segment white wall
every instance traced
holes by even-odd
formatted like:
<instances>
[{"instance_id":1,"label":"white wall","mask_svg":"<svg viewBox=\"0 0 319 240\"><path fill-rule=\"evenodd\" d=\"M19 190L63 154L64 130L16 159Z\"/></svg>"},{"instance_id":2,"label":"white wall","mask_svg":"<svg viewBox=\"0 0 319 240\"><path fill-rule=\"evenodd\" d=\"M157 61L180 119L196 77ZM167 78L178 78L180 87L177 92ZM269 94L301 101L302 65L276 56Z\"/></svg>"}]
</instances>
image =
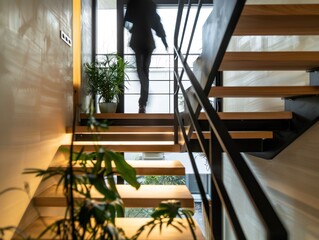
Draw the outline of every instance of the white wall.
<instances>
[{"instance_id":1,"label":"white wall","mask_svg":"<svg viewBox=\"0 0 319 240\"><path fill-rule=\"evenodd\" d=\"M72 0L15 0L0 0L0 7L0 110L1 114L0 121L0 191L12 187L23 188L26 181L30 186L30 196L34 193L40 179L32 175L22 175L24 168L43 168L47 167L56 151L62 137L65 132L65 127L71 123L73 99L72 74L72 48L65 44L59 37L61 29L71 37L72 31ZM29 201L27 194L22 191L11 191L0 196L0 227L11 225L17 226Z\"/></svg>"},{"instance_id":2,"label":"white wall","mask_svg":"<svg viewBox=\"0 0 319 240\"><path fill-rule=\"evenodd\" d=\"M319 139L319 122L309 130L278 155L272 160L263 160L244 153L244 157L265 191L276 211L286 227L289 233L289 239L294 240L310 240L319 239L319 183L319 151L318 147ZM226 159L225 164L224 180L228 191L235 204L237 210L241 220L245 221L244 228L249 235L249 239L266 239L263 234L264 230L245 196L237 178L234 174L231 164ZM225 239L232 239L228 232Z\"/></svg>"}]
</instances>

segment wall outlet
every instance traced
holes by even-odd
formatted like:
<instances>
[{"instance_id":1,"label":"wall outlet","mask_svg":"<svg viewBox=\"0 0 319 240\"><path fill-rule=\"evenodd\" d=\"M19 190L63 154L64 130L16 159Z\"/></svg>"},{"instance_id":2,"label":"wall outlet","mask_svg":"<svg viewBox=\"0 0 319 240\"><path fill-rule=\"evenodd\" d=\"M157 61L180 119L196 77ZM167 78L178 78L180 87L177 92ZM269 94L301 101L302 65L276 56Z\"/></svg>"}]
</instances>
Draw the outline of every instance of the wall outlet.
<instances>
[{"instance_id":1,"label":"wall outlet","mask_svg":"<svg viewBox=\"0 0 319 240\"><path fill-rule=\"evenodd\" d=\"M71 39L64 31L60 30L60 37L65 43L71 47L72 47L72 40Z\"/></svg>"}]
</instances>

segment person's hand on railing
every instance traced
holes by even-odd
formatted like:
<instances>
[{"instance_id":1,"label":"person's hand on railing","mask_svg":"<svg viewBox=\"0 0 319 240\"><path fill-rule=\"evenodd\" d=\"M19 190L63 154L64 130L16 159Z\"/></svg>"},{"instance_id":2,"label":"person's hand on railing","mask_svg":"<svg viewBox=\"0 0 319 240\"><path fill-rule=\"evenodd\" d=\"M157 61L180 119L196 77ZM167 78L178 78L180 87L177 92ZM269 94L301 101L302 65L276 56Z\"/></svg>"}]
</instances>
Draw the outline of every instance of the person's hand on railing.
<instances>
[{"instance_id":1,"label":"person's hand on railing","mask_svg":"<svg viewBox=\"0 0 319 240\"><path fill-rule=\"evenodd\" d=\"M169 49L168 46L167 42L165 37L162 37L161 39L164 45L167 52L168 52Z\"/></svg>"}]
</instances>

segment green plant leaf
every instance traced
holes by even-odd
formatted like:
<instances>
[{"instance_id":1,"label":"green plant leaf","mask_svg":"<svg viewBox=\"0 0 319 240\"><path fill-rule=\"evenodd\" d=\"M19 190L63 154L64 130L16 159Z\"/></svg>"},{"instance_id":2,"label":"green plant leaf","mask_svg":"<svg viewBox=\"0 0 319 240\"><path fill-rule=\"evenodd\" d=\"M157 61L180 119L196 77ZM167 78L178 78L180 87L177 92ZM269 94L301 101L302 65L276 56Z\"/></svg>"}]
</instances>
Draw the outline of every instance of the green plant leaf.
<instances>
[{"instance_id":1,"label":"green plant leaf","mask_svg":"<svg viewBox=\"0 0 319 240\"><path fill-rule=\"evenodd\" d=\"M98 191L103 195L105 200L110 200L114 201L118 197L117 192L114 191L108 188L106 185L103 176L102 178L92 174L93 175L88 175L90 182L96 189Z\"/></svg>"},{"instance_id":2,"label":"green plant leaf","mask_svg":"<svg viewBox=\"0 0 319 240\"><path fill-rule=\"evenodd\" d=\"M139 189L140 185L140 184L137 180L136 174L136 170L126 162L124 158L121 154L110 151L108 152L109 158L113 160L117 170L119 174L124 180L137 189Z\"/></svg>"},{"instance_id":3,"label":"green plant leaf","mask_svg":"<svg viewBox=\"0 0 319 240\"><path fill-rule=\"evenodd\" d=\"M85 200L83 204L80 208L80 210L78 216L78 220L81 227L85 229L87 224L90 222L90 218L92 213L92 206L93 206L91 202L87 199L88 200Z\"/></svg>"}]
</instances>

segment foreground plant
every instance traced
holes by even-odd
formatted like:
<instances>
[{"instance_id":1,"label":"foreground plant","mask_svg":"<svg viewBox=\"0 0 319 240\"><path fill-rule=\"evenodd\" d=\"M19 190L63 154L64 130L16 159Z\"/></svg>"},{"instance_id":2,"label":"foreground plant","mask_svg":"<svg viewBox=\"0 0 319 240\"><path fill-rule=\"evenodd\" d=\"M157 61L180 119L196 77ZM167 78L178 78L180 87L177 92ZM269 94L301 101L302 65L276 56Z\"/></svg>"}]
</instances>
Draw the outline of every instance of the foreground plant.
<instances>
[{"instance_id":1,"label":"foreground plant","mask_svg":"<svg viewBox=\"0 0 319 240\"><path fill-rule=\"evenodd\" d=\"M124 232L120 229L116 228L115 221L115 217L124 217L124 205L117 191L114 179L115 172L113 170L115 165L116 174L122 177L128 183L132 186L138 189L140 185L137 181L135 169L130 166L124 159L122 154L110 151L100 146L96 146L96 152L87 154L83 150L76 154L72 164L81 166L80 170L75 172L71 172L69 167L59 167L47 170L35 169L26 169L24 173L35 174L42 177L46 180L54 176L59 176L59 180L57 184L57 189L62 187L67 203L67 207L64 218L57 220L46 228L37 238L40 238L49 232L53 233L55 237L62 239L67 239L76 237L76 239L125 239ZM90 194L93 188L103 195L100 201L94 200ZM70 191L73 191L77 196L81 196L83 200L79 201L70 198ZM70 216L70 207L74 204L74 211L73 216ZM72 232L72 221L75 229ZM89 162L91 167L87 167ZM69 179L73 179L72 183Z\"/></svg>"},{"instance_id":2,"label":"foreground plant","mask_svg":"<svg viewBox=\"0 0 319 240\"><path fill-rule=\"evenodd\" d=\"M43 177L44 181L54 177L58 177L57 189L62 189L67 203L67 207L64 216L46 227L38 237L40 239L45 236L49 236L54 239L129 239L125 234L124 230L116 226L116 217L124 217L125 209L116 187L115 176L119 176L136 189L140 188L140 184L137 180L135 169L126 162L122 154L105 149L103 146L96 145L93 153L85 153L83 147L79 153L73 153L73 139L70 149L62 149L60 150L70 152L70 160L68 166L63 166L52 168L46 170L38 169L25 169L24 174L36 174L36 176ZM186 217L189 226L195 240L196 238L194 231L195 225L192 219L193 213L189 210L181 209L180 202L170 201L161 203L161 204L152 214L153 219L145 225L141 227L132 239L137 239L143 231L150 227L149 234L157 225L162 229L163 224L174 227L180 232L187 227L177 218ZM91 101L90 118L87 125L92 132L98 131L102 128L107 128L107 124L98 122L93 116L93 105ZM93 199L91 193L92 189L96 190L103 196L100 201ZM75 201L73 194L81 197L81 201ZM75 165L80 167L75 172L73 168ZM98 133L93 139L98 141Z\"/></svg>"},{"instance_id":3,"label":"foreground plant","mask_svg":"<svg viewBox=\"0 0 319 240\"><path fill-rule=\"evenodd\" d=\"M11 232L16 234L16 236L18 236L23 239L30 239L23 231L15 226L3 226L5 227L0 226L0 240L5 239L6 233ZM26 181L24 184L24 188L14 187L10 187L0 191L0 197L4 194L8 193L12 191L21 191L27 194L28 198L31 199L29 189L30 191L29 185Z\"/></svg>"},{"instance_id":4,"label":"foreground plant","mask_svg":"<svg viewBox=\"0 0 319 240\"><path fill-rule=\"evenodd\" d=\"M148 237L156 227L159 227L160 232L165 228L172 227L181 233L187 228L182 220L184 218L186 218L188 225L194 239L196 239L195 231L196 227L192 217L194 213L190 210L181 208L181 204L180 201L170 200L168 201L164 201L160 203L159 207L155 209L151 216L153 219L148 222L139 228L137 232L131 239L136 240L144 231L148 231L147 236Z\"/></svg>"}]
</instances>

